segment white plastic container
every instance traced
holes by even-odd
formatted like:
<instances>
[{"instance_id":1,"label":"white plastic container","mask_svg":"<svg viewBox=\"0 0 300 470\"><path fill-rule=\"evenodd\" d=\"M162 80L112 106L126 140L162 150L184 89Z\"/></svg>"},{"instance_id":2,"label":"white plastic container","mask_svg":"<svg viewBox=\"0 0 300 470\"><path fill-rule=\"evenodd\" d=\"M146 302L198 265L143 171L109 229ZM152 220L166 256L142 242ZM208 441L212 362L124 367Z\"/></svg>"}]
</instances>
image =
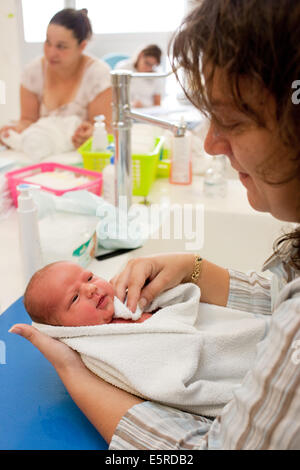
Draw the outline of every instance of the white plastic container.
<instances>
[{"instance_id":1,"label":"white plastic container","mask_svg":"<svg viewBox=\"0 0 300 470\"><path fill-rule=\"evenodd\" d=\"M43 266L38 224L38 211L30 192L31 185L23 184L18 186L18 190L20 193L18 197L18 206L17 213L18 211L19 232L21 256L24 280L25 284L27 284L34 273Z\"/></svg>"},{"instance_id":2,"label":"white plastic container","mask_svg":"<svg viewBox=\"0 0 300 470\"><path fill-rule=\"evenodd\" d=\"M106 116L100 115L95 117L95 121L94 128L92 143L92 151L97 152L105 152L106 149L108 144L107 134L104 121L105 117Z\"/></svg>"},{"instance_id":3,"label":"white plastic container","mask_svg":"<svg viewBox=\"0 0 300 470\"><path fill-rule=\"evenodd\" d=\"M102 171L103 179L103 183L102 196L105 200L113 205L115 205L115 172L114 157L111 157L110 164L105 167Z\"/></svg>"}]
</instances>

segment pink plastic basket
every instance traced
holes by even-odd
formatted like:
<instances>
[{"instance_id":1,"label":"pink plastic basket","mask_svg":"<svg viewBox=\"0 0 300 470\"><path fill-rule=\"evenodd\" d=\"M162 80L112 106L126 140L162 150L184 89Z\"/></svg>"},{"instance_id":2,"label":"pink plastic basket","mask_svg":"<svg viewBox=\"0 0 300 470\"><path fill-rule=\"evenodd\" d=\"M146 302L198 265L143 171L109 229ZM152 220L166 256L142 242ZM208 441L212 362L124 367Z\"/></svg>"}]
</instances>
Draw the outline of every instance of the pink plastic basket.
<instances>
[{"instance_id":1,"label":"pink plastic basket","mask_svg":"<svg viewBox=\"0 0 300 470\"><path fill-rule=\"evenodd\" d=\"M75 187L70 189L62 190L53 189L46 186L40 185L41 189L48 191L59 196L69 191L80 190L87 190L97 195L101 195L102 189L102 173L97 172L51 162L43 163L25 167L20 169L9 172L6 175L12 198L15 206L17 206L17 199L18 195L17 186L23 183L31 183L25 179L29 177L43 172L62 171L68 171L80 176L85 176L89 178L90 182Z\"/></svg>"}]
</instances>

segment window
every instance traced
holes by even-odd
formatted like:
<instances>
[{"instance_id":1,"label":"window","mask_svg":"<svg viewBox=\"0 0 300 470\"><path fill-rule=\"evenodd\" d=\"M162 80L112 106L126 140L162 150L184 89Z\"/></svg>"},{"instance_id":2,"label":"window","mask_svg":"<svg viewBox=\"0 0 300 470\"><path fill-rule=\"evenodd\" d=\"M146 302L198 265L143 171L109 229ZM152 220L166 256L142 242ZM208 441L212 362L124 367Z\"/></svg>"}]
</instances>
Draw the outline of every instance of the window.
<instances>
[{"instance_id":1,"label":"window","mask_svg":"<svg viewBox=\"0 0 300 470\"><path fill-rule=\"evenodd\" d=\"M55 13L66 7L73 7L77 9L88 8L88 15L92 23L93 31L95 34L128 33L167 32L174 31L179 25L185 13L185 7L187 0L45 0L41 1L33 0L22 0L24 35L26 42L44 42L46 29L50 20Z\"/></svg>"},{"instance_id":2,"label":"window","mask_svg":"<svg viewBox=\"0 0 300 470\"><path fill-rule=\"evenodd\" d=\"M64 8L64 0L39 1L35 0L22 0L23 19L24 29L24 36L26 42L42 42L45 40L46 30L50 20L55 13Z\"/></svg>"},{"instance_id":3,"label":"window","mask_svg":"<svg viewBox=\"0 0 300 470\"><path fill-rule=\"evenodd\" d=\"M185 0L96 0L76 0L76 9L88 8L88 15L91 20L94 33L99 34L136 32L163 32L174 31L179 25L184 15L185 7Z\"/></svg>"}]
</instances>

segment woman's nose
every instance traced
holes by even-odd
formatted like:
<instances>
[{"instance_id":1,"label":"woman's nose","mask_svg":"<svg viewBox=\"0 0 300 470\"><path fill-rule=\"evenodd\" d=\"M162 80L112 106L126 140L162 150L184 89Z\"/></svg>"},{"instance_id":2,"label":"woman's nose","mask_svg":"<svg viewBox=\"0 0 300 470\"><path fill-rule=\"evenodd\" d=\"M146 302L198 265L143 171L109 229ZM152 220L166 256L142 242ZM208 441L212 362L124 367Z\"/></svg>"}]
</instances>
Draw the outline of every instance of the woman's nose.
<instances>
[{"instance_id":1,"label":"woman's nose","mask_svg":"<svg viewBox=\"0 0 300 470\"><path fill-rule=\"evenodd\" d=\"M231 152L231 148L229 143L225 137L218 130L215 125L214 126L211 122L208 131L204 141L204 148L205 152L211 155L218 155L222 154L229 155Z\"/></svg>"}]
</instances>

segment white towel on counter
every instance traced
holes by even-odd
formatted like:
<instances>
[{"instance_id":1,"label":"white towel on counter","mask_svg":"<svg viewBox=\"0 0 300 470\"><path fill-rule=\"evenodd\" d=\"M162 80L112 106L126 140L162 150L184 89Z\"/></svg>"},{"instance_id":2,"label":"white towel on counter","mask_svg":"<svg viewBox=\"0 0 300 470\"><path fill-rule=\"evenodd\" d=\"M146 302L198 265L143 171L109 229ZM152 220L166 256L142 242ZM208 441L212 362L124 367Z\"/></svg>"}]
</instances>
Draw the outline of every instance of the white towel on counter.
<instances>
[{"instance_id":1,"label":"white towel on counter","mask_svg":"<svg viewBox=\"0 0 300 470\"><path fill-rule=\"evenodd\" d=\"M79 353L88 368L108 382L137 396L190 412L208 416L217 416L223 407L232 397L233 392L240 384L246 373L253 364L256 353L256 345L265 336L267 328L267 320L261 316L222 307L199 303L200 289L193 284L184 284L164 292L155 299L146 311L153 311L160 308L151 318L142 323L125 323L78 327L60 327L34 324L43 332L61 340Z\"/></svg>"},{"instance_id":2,"label":"white towel on counter","mask_svg":"<svg viewBox=\"0 0 300 470\"><path fill-rule=\"evenodd\" d=\"M41 118L26 129L22 133L18 133L13 130L9 130L9 135L6 137L0 136L4 143L14 150L22 152L29 156L31 160L38 162L42 159L59 153L68 152L74 150L74 146L72 142L72 137L75 131L82 121L78 116L68 116L64 117L56 116Z\"/></svg>"}]
</instances>

